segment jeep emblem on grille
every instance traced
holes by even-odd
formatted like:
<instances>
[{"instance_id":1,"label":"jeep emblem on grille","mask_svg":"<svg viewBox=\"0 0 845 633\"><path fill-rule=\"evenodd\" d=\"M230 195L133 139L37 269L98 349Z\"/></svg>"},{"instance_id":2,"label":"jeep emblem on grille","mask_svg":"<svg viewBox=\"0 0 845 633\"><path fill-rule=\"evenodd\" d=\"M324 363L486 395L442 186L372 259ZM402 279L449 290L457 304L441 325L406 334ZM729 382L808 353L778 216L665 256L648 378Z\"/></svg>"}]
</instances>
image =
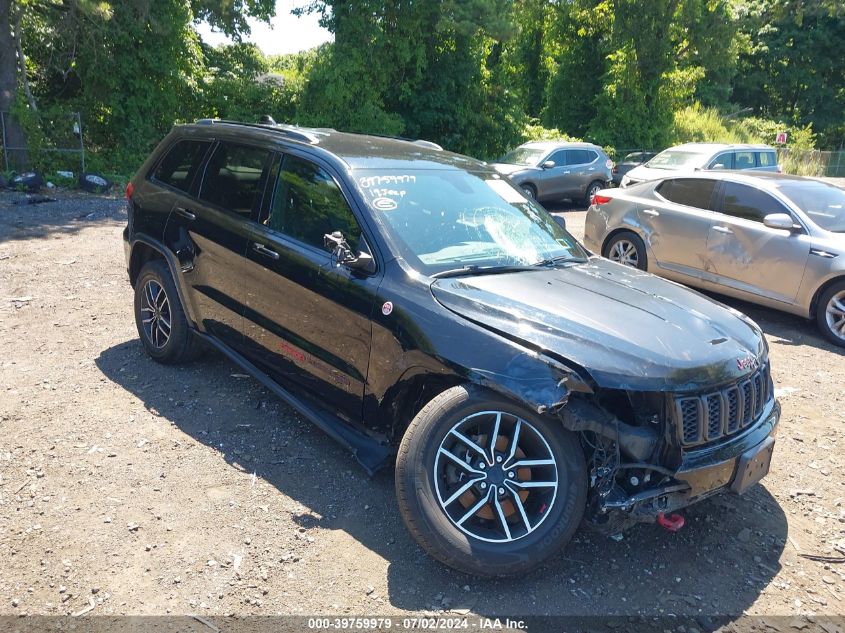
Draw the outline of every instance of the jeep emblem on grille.
<instances>
[{"instance_id":1,"label":"jeep emblem on grille","mask_svg":"<svg viewBox=\"0 0 845 633\"><path fill-rule=\"evenodd\" d=\"M754 356L750 355L745 357L739 358L737 360L737 370L745 370L752 369L757 367L757 360Z\"/></svg>"}]
</instances>

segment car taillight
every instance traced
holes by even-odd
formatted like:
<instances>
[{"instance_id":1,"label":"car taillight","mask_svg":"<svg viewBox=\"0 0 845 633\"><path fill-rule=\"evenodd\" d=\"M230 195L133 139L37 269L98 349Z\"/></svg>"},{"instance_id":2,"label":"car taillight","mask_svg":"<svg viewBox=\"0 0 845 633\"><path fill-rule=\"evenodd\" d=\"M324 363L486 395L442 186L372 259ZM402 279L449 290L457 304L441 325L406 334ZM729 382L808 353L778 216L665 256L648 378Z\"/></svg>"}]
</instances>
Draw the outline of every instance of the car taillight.
<instances>
[{"instance_id":1,"label":"car taillight","mask_svg":"<svg viewBox=\"0 0 845 633\"><path fill-rule=\"evenodd\" d=\"M614 164L612 160L608 159L605 164L607 169L612 169L614 168Z\"/></svg>"},{"instance_id":2,"label":"car taillight","mask_svg":"<svg viewBox=\"0 0 845 633\"><path fill-rule=\"evenodd\" d=\"M600 205L605 204L611 201L613 197L598 194L594 194L591 199L591 205L599 206Z\"/></svg>"},{"instance_id":3,"label":"car taillight","mask_svg":"<svg viewBox=\"0 0 845 633\"><path fill-rule=\"evenodd\" d=\"M134 186L132 182L129 182L126 187L125 196L127 200L131 199L134 192Z\"/></svg>"}]
</instances>

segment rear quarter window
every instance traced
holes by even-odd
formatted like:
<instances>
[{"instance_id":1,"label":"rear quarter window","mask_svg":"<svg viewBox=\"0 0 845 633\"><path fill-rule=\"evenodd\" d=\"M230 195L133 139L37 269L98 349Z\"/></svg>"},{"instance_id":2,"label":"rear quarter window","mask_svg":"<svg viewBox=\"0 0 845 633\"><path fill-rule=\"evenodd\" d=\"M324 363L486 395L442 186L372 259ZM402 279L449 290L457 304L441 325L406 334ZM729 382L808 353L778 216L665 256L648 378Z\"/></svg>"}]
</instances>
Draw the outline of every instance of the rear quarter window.
<instances>
[{"instance_id":1,"label":"rear quarter window","mask_svg":"<svg viewBox=\"0 0 845 633\"><path fill-rule=\"evenodd\" d=\"M777 165L777 160L775 152L760 152L758 155L759 167L773 167Z\"/></svg>"},{"instance_id":2,"label":"rear quarter window","mask_svg":"<svg viewBox=\"0 0 845 633\"><path fill-rule=\"evenodd\" d=\"M208 141L180 140L170 147L153 172L151 179L184 192L188 192L195 177L201 165L203 159L211 143Z\"/></svg>"}]
</instances>

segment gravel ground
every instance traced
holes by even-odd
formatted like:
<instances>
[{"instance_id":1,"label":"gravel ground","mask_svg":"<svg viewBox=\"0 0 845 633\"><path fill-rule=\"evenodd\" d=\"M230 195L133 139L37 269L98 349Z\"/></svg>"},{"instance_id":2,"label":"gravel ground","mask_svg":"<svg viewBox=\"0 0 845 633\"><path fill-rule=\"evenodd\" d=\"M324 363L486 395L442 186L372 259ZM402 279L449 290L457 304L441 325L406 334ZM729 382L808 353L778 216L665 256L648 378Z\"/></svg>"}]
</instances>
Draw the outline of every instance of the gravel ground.
<instances>
[{"instance_id":1,"label":"gravel ground","mask_svg":"<svg viewBox=\"0 0 845 633\"><path fill-rule=\"evenodd\" d=\"M92 606L91 614L381 614L436 612L494 615L595 614L692 614L706 631L713 616L749 614L802 616L805 629L813 614L842 614L845 585L844 363L842 352L829 345L804 320L728 300L760 323L770 343L774 378L784 410L771 475L742 498L723 494L686 511L687 526L674 536L653 525L638 526L616 541L582 530L569 547L540 570L520 579L482 581L450 571L427 557L405 532L396 510L391 471L369 479L352 457L225 359L211 353L198 363L178 368L158 366L143 354L134 326L120 234L126 219L121 200L55 193L59 201L16 206L17 195L0 194L0 561L0 614L71 614ZM583 231L583 210L560 207L574 233ZM807 559L801 555L831 556L829 561Z\"/></svg>"}]
</instances>

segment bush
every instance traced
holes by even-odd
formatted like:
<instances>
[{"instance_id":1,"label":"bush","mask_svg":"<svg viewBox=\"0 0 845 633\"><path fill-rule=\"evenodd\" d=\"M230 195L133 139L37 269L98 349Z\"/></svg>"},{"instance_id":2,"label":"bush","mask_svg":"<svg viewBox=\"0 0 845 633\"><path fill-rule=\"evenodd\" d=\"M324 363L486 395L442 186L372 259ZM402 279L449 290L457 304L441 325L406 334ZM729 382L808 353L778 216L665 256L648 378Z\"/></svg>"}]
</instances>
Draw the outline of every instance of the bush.
<instances>
[{"instance_id":1,"label":"bush","mask_svg":"<svg viewBox=\"0 0 845 633\"><path fill-rule=\"evenodd\" d=\"M521 137L523 142L534 141L557 141L580 142L580 138L573 137L562 131L556 128L548 128L543 126L535 119L533 119L523 126Z\"/></svg>"}]
</instances>

